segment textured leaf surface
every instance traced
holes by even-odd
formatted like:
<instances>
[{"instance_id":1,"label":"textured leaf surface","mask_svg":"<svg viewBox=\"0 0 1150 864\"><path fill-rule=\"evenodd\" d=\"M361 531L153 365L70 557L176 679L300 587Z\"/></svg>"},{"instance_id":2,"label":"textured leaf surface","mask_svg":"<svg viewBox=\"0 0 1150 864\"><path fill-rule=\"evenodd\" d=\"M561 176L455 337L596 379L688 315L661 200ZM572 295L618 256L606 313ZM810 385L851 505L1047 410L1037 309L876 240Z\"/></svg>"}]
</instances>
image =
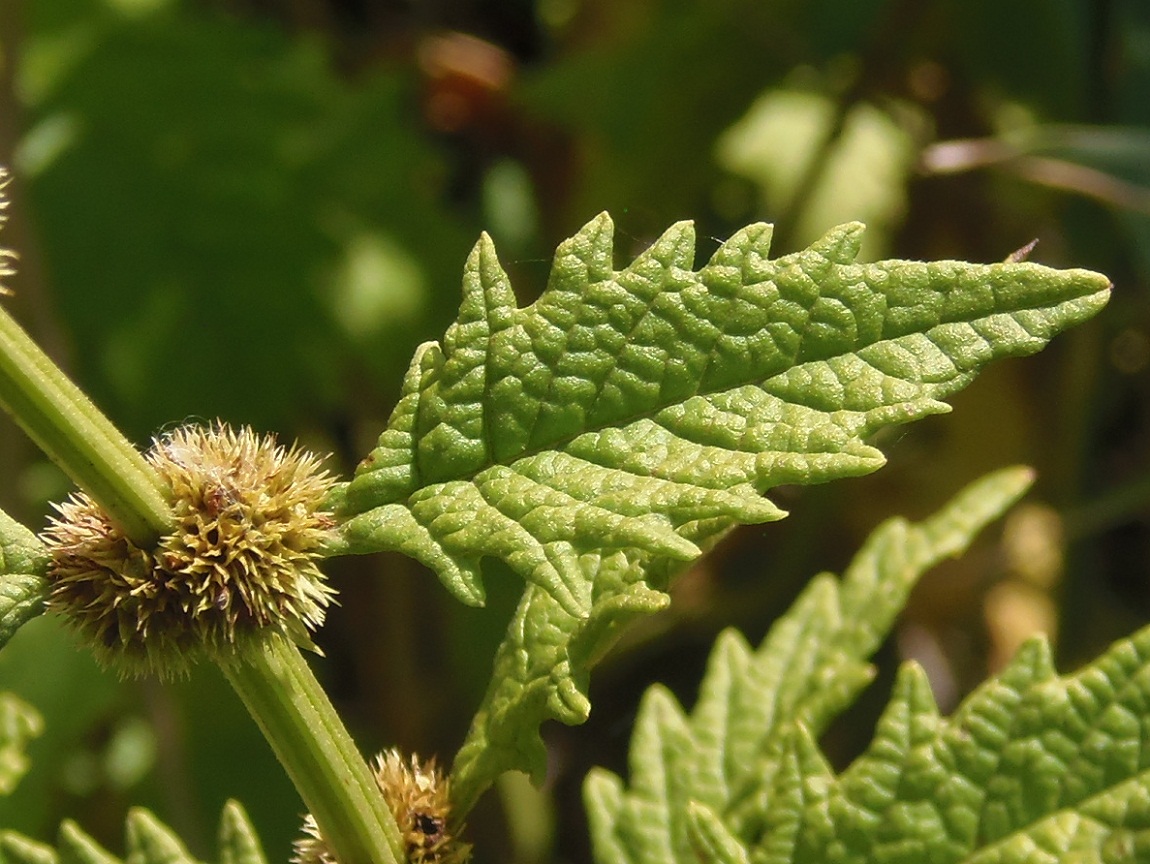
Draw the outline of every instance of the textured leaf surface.
<instances>
[{"instance_id":1,"label":"textured leaf surface","mask_svg":"<svg viewBox=\"0 0 1150 864\"><path fill-rule=\"evenodd\" d=\"M129 813L126 823L126 858L122 861L104 849L72 821L61 823L56 848L29 839L11 831L0 832L0 861L4 864L196 864L197 860L189 852L181 839L144 808L135 808ZM241 805L230 800L224 808L219 831L218 864L267 864L254 829Z\"/></svg>"},{"instance_id":2,"label":"textured leaf surface","mask_svg":"<svg viewBox=\"0 0 1150 864\"><path fill-rule=\"evenodd\" d=\"M1150 851L1150 751L1145 734L1150 682L1150 628L1117 645L1087 668L1063 679L1055 674L1046 642L1039 637L1026 645L1008 668L969 698L951 719L940 719L924 673L913 663L904 668L870 749L838 778L832 776L809 734L799 726L788 746L784 765L768 792L763 831L744 837L762 862L978 862L1143 862Z\"/></svg>"},{"instance_id":3,"label":"textured leaf surface","mask_svg":"<svg viewBox=\"0 0 1150 864\"><path fill-rule=\"evenodd\" d=\"M457 812L467 812L481 793L504 771L521 770L529 773L538 785L545 777L547 755L537 727L551 717L573 726L585 721L591 708L587 693L589 670L613 641L616 633L631 620L666 607L669 597L649 584L658 581L656 571L619 552L607 557L587 555L579 563L592 581L595 601L587 617L571 616L550 593L528 584L495 659L487 692L452 767L452 794Z\"/></svg>"},{"instance_id":4,"label":"textured leaf surface","mask_svg":"<svg viewBox=\"0 0 1150 864\"><path fill-rule=\"evenodd\" d=\"M872 537L853 565L843 588L827 575L814 581L785 622L774 629L769 649L753 675L743 682L737 706L724 706L721 692L704 711L721 714L735 709L748 712L721 739L735 765L748 764L760 746L762 719L801 699L809 722L829 716L846 704L869 679L869 668L863 660L883 639L914 580L940 556L955 553L978 527L1005 507L1002 497L1020 490L1027 474L1017 469L972 489L936 520L914 529L900 519L889 523ZM456 805L466 813L481 792L504 770L523 770L541 783L546 769L546 752L537 730L542 721L554 718L568 724L584 723L590 711L588 692L590 670L628 621L663 608L670 601L664 592L669 573L656 563L618 553L609 557L585 556L580 565L592 578L594 603L589 617L570 616L549 594L529 584L496 656L491 682L451 772ZM747 665L751 651L736 633L722 636L715 654L738 667ZM701 782L719 785L724 769L712 764ZM809 678L785 678L787 670L808 670Z\"/></svg>"},{"instance_id":5,"label":"textured leaf surface","mask_svg":"<svg viewBox=\"0 0 1150 864\"><path fill-rule=\"evenodd\" d=\"M42 613L46 587L44 577L47 567L48 559L43 546L33 533L0 510L0 649L4 646L19 627L28 620Z\"/></svg>"},{"instance_id":6,"label":"textured leaf surface","mask_svg":"<svg viewBox=\"0 0 1150 864\"><path fill-rule=\"evenodd\" d=\"M769 261L770 226L754 224L730 238L701 270L694 271L694 231L688 223L675 225L624 271L612 267L612 222L603 214L558 248L547 290L533 305L520 309L490 240L484 236L467 262L460 315L442 342L422 345L406 377L403 395L375 450L362 463L339 506L350 551L399 550L424 562L465 602L483 602L480 559L494 555L579 618L590 614L596 587L580 556L625 552L652 560L687 561L730 524L766 522L785 515L761 495L779 483L811 483L874 471L884 457L865 440L879 428L948 410L940 400L968 383L983 364L997 357L1035 352L1060 330L1091 316L1107 301L1109 281L1085 270L1057 271L1030 263L979 264L906 262L856 263L862 225L843 225L803 252Z\"/></svg>"},{"instance_id":7,"label":"textured leaf surface","mask_svg":"<svg viewBox=\"0 0 1150 864\"><path fill-rule=\"evenodd\" d=\"M584 786L597 861L607 864L668 864L672 862L811 861L947 861L923 855L900 858L897 838L888 857L838 857L851 832L875 833L862 816L852 825L812 824L810 835L825 844L803 857L796 852L809 808L834 821L837 811L828 807L829 791L836 781L812 741L871 678L866 658L880 645L920 574L943 558L960 553L985 524L996 517L1028 487L1029 471L1009 468L973 484L931 519L919 524L893 519L876 529L840 581L827 574L816 578L755 651L734 631L725 632L716 643L694 712L686 714L669 692L656 685L645 695L633 736L630 756L631 786L607 771L593 771ZM858 789L882 799L880 782L891 779L878 771L878 777L858 778ZM938 773L941 780L964 784L963 772ZM901 818L912 821L918 817L909 810Z\"/></svg>"},{"instance_id":8,"label":"textured leaf surface","mask_svg":"<svg viewBox=\"0 0 1150 864\"><path fill-rule=\"evenodd\" d=\"M28 743L43 732L43 720L34 708L10 693L0 693L0 796L11 793L30 765L26 750Z\"/></svg>"}]
</instances>

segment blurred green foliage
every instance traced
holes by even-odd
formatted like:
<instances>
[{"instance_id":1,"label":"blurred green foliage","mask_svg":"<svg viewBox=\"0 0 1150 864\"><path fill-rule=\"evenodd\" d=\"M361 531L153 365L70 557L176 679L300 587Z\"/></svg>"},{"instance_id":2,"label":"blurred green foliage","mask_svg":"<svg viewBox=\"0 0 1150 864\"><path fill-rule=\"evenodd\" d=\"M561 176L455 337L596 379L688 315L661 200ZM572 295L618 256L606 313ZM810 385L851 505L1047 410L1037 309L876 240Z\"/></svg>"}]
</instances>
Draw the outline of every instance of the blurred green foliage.
<instances>
[{"instance_id":1,"label":"blurred green foliage","mask_svg":"<svg viewBox=\"0 0 1150 864\"><path fill-rule=\"evenodd\" d=\"M1037 236L1040 262L1106 271L1118 286L1107 312L1037 357L1000 366L956 400L956 410L882 442L893 463L873 478L781 494L787 522L739 532L681 581L674 610L634 635L598 673L587 727L550 730L555 778L542 799L508 783L504 797L532 822L505 825L494 800L472 818L481 861L587 860L577 789L590 763L620 769L637 696L656 677L690 697L714 633L733 623L755 641L813 572L840 567L872 525L893 512L922 516L983 470L1022 460L1039 468L1037 539L1063 560L1039 578L1012 564L1010 537L922 586L889 652L923 659L945 708L985 675L1026 615L1056 629L1065 662L1084 659L1146 619L1150 603L1150 7L1142 0L715 0L515 0L4 0L0 5L0 160L14 169L12 220L2 238L22 254L10 307L127 433L141 443L169 423L220 416L333 451L335 469L347 473L384 425L412 350L455 318L463 260L481 230L492 232L523 303L543 288L554 245L604 208L615 217L624 256L636 253L675 219L695 218L701 237L724 238L750 220L776 222L775 253L789 252L846 218L870 222L868 256L998 261ZM49 620L27 626L0 659L0 689L12 689L44 715L47 732L30 747L34 767L13 796L0 799L0 824L46 838L67 815L115 850L128 804L148 805L206 855L222 801L233 795L246 803L274 861L284 859L301 805L242 709L210 668L177 687L122 685L95 668ZM519 584L493 567L487 610L462 610L414 563L380 555L331 567L345 602L323 633L320 671L365 748L395 744L448 758L461 741ZM0 506L36 527L67 487L10 422L0 420ZM825 743L845 760L870 736L865 705ZM550 837L532 829L554 807L560 828Z\"/></svg>"}]
</instances>

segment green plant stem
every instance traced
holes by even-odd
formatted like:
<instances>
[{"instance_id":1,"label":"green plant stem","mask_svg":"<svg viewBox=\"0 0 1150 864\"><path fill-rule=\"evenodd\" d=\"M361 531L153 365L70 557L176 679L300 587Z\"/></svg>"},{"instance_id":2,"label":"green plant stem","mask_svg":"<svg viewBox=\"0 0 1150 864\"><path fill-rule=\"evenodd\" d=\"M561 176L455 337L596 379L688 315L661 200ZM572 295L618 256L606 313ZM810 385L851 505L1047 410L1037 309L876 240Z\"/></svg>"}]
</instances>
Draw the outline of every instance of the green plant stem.
<instances>
[{"instance_id":1,"label":"green plant stem","mask_svg":"<svg viewBox=\"0 0 1150 864\"><path fill-rule=\"evenodd\" d=\"M64 374L0 306L0 402L44 452L105 510L137 547L152 549L159 537L169 531L173 517L156 476L138 451Z\"/></svg>"},{"instance_id":2,"label":"green plant stem","mask_svg":"<svg viewBox=\"0 0 1150 864\"><path fill-rule=\"evenodd\" d=\"M239 644L234 661L224 664L225 673L281 761L341 864L401 864L405 858L400 834L368 768L318 682L295 646L277 633L263 633ZM0 403L52 459L114 519L136 546L148 548L171 529L173 516L157 476L137 450L44 353L5 311L0 307Z\"/></svg>"},{"instance_id":3,"label":"green plant stem","mask_svg":"<svg viewBox=\"0 0 1150 864\"><path fill-rule=\"evenodd\" d=\"M394 820L383 799L369 769L298 649L281 635L268 632L241 646L235 662L224 664L223 671L268 740L319 826L321 833L341 864L400 864L405 861L402 840Z\"/></svg>"}]
</instances>

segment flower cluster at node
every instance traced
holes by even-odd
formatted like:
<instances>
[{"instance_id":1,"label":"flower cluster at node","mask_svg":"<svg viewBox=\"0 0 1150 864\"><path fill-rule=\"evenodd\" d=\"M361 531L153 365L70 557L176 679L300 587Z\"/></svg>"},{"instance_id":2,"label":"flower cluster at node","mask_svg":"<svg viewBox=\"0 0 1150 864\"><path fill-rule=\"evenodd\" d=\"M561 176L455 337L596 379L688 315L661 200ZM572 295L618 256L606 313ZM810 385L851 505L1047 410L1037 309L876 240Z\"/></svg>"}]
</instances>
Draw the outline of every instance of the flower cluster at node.
<instances>
[{"instance_id":1,"label":"flower cluster at node","mask_svg":"<svg viewBox=\"0 0 1150 864\"><path fill-rule=\"evenodd\" d=\"M413 754L407 762L397 750L391 749L377 756L373 764L375 780L402 834L407 862L411 864L465 864L471 854L471 846L460 841L455 834L463 828L450 825L450 785L431 758L425 765ZM303 836L294 843L293 864L339 864L324 840L313 817L308 814L303 823Z\"/></svg>"},{"instance_id":2,"label":"flower cluster at node","mask_svg":"<svg viewBox=\"0 0 1150 864\"><path fill-rule=\"evenodd\" d=\"M153 550L136 547L87 494L77 493L62 505L42 536L51 554L49 609L61 613L86 636L101 662L126 674L156 673L165 678L184 673L191 659L205 650L218 661L226 661L241 637L270 627L305 646L311 646L309 632L320 625L334 594L317 565L318 556L335 523L322 506L334 483L315 456L292 446L289 450L247 428L235 431L223 424L209 427L183 426L157 439L146 457L167 488L175 522Z\"/></svg>"}]
</instances>

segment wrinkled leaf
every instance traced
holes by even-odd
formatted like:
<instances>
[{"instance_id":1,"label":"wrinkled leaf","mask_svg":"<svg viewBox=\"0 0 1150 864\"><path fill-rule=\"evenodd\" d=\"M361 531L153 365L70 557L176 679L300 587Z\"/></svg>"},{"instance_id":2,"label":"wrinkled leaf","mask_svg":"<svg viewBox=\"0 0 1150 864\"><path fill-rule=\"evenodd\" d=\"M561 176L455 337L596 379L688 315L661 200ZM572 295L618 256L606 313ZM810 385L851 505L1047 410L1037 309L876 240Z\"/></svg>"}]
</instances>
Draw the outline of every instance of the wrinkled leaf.
<instances>
[{"instance_id":1,"label":"wrinkled leaf","mask_svg":"<svg viewBox=\"0 0 1150 864\"><path fill-rule=\"evenodd\" d=\"M665 608L670 598L664 593L646 586L644 579L651 577L638 562L618 553L609 557L585 556L580 565L594 578L596 600L587 618L569 615L551 595L536 586L528 584L495 659L490 684L466 740L455 759L452 770L452 793L456 808L466 813L484 789L506 770L523 770L539 784L545 776L547 755L537 727L550 717L574 726L585 721L591 708L587 693L589 671L623 626L633 619Z\"/></svg>"},{"instance_id":2,"label":"wrinkled leaf","mask_svg":"<svg viewBox=\"0 0 1150 864\"><path fill-rule=\"evenodd\" d=\"M495 555L579 619L590 614L596 586L579 557L624 551L671 562L689 561L720 532L735 523L766 522L785 515L761 494L780 483L811 483L868 473L883 464L882 454L865 440L880 428L949 410L941 399L966 385L992 358L1037 352L1055 333L1094 314L1109 297L1106 277L1080 270L1059 271L1026 262L984 265L895 261L857 265L862 225L842 225L803 252L769 261L770 226L752 225L729 239L700 271L693 270L695 235L689 223L676 225L622 272L612 268L613 223L603 214L558 248L547 292L521 310L488 237L481 240L467 263L460 316L440 343L422 345L408 373L400 401L375 450L361 464L340 505L344 535L351 551L397 550L423 561L466 603L483 602L479 560Z\"/></svg>"},{"instance_id":3,"label":"wrinkled leaf","mask_svg":"<svg viewBox=\"0 0 1150 864\"><path fill-rule=\"evenodd\" d=\"M798 839L801 812L825 803L825 795L809 801L834 778L813 744L804 750L795 741L813 740L838 712L851 703L872 673L865 659L878 648L920 575L945 557L960 553L984 525L1002 513L1028 487L1030 476L1026 469L1007 469L974 483L931 519L915 525L896 518L877 528L839 582L828 573L816 578L755 651L736 633L728 630L716 642L695 710L688 716L665 688L653 686L644 698L632 740L630 786L608 771L594 771L587 779L585 791L596 856L603 864L666 864L702 860L722 862L786 860ZM793 860L837 860L823 847L821 855ZM820 836L830 844L838 835L829 830ZM953 860L923 856L911 860Z\"/></svg>"},{"instance_id":4,"label":"wrinkled leaf","mask_svg":"<svg viewBox=\"0 0 1150 864\"><path fill-rule=\"evenodd\" d=\"M1150 686L1150 628L1117 644L1087 668L1063 679L1056 675L1044 637L1029 641L1009 666L974 693L949 720L940 718L924 673L911 663L903 669L869 750L836 779L817 755L817 746L806 729L798 727L789 743L785 766L768 791L763 831L744 838L762 862L848 862L899 860L977 862L1145 861L1150 835L1150 778L1145 770L1148 752L1143 729Z\"/></svg>"},{"instance_id":5,"label":"wrinkled leaf","mask_svg":"<svg viewBox=\"0 0 1150 864\"><path fill-rule=\"evenodd\" d=\"M623 271L612 266L612 222L602 215L558 249L548 289L534 305L519 309L489 239L480 240L467 265L461 314L442 342L423 345L414 360L391 422L338 501L347 551L399 550L429 565L464 602L481 603L480 561L498 556L529 582L495 661L495 675L454 766L457 802L464 810L501 771L518 768L540 778L545 756L535 728L546 718L582 723L590 708L586 693L588 672L625 622L663 607L669 576L736 522L766 522L784 515L761 494L782 483L813 483L875 471L884 458L867 440L881 428L949 410L941 399L966 385L993 358L1037 351L1058 331L1093 315L1109 297L1106 277L1080 270L1057 271L1031 263L888 262L856 264L862 226L843 225L803 252L769 260L770 226L752 225L728 241L701 270L693 271L694 235L689 224L676 225Z\"/></svg>"}]
</instances>

